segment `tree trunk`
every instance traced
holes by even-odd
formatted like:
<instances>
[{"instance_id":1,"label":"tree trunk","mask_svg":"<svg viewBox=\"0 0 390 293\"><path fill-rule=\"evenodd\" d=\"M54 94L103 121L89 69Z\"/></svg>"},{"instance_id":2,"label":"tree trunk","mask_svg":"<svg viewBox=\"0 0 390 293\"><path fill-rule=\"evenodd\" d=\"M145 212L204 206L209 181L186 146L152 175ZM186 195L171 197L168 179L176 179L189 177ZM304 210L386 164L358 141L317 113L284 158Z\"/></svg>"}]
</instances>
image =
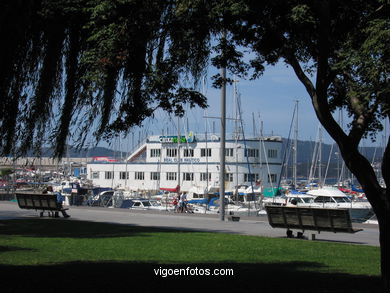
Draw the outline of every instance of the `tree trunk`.
<instances>
[{"instance_id":1,"label":"tree trunk","mask_svg":"<svg viewBox=\"0 0 390 293\"><path fill-rule=\"evenodd\" d=\"M386 215L378 216L379 229L380 233L380 237L381 259L381 267L382 281L384 288L384 292L390 292L390 249L389 251L390 243L390 210L386 211Z\"/></svg>"},{"instance_id":2,"label":"tree trunk","mask_svg":"<svg viewBox=\"0 0 390 293\"><path fill-rule=\"evenodd\" d=\"M367 159L358 152L357 148L353 148L349 145L342 142L339 144L344 161L348 167L356 177L362 186L366 196L370 203L377 217L379 226L379 236L381 256L381 273L384 292L390 293L390 196L388 188L383 188L380 186L373 169ZM382 163L388 167L388 156L384 156ZM388 181L388 175L387 171L382 173L387 183Z\"/></svg>"},{"instance_id":3,"label":"tree trunk","mask_svg":"<svg viewBox=\"0 0 390 293\"><path fill-rule=\"evenodd\" d=\"M387 201L378 209L374 209L378 220L379 228L380 235L379 235L381 254L381 269L383 288L384 286L384 292L390 293L390 233L390 205L388 194L388 189L383 189L383 194Z\"/></svg>"}]
</instances>

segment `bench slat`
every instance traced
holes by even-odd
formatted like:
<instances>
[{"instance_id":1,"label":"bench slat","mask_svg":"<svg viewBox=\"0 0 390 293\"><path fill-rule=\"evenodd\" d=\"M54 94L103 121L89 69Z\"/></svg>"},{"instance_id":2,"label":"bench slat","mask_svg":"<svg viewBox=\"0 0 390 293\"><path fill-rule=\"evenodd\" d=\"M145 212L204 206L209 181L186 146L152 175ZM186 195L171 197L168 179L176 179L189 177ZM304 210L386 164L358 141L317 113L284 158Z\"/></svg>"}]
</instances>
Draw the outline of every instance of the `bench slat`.
<instances>
[{"instance_id":1,"label":"bench slat","mask_svg":"<svg viewBox=\"0 0 390 293\"><path fill-rule=\"evenodd\" d=\"M353 229L350 215L348 209L335 209L315 208L297 207L275 206L269 205L264 208L266 208L269 224L274 228L299 229L303 231L308 230L314 230L319 232L323 231L334 232L355 233L362 230L361 229L355 230Z\"/></svg>"},{"instance_id":2,"label":"bench slat","mask_svg":"<svg viewBox=\"0 0 390 293\"><path fill-rule=\"evenodd\" d=\"M44 210L55 211L59 211L63 209L58 207L57 198L55 194L48 194L26 193L15 193L19 207L22 209L30 209L39 210L46 211Z\"/></svg>"}]
</instances>

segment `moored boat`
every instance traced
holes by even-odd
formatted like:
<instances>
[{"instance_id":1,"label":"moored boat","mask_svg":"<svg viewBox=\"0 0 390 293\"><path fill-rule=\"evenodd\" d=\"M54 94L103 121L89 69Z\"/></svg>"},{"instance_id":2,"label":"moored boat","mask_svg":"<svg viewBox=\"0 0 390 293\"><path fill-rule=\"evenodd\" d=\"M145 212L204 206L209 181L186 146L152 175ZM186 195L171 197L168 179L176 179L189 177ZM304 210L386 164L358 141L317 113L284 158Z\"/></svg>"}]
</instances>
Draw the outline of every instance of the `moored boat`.
<instances>
[{"instance_id":1,"label":"moored boat","mask_svg":"<svg viewBox=\"0 0 390 293\"><path fill-rule=\"evenodd\" d=\"M307 194L315 197L313 201L309 206L311 207L336 208L344 208L349 209L352 220L356 222L363 222L370 218L373 214L372 207L368 201L357 201L353 200L347 196L341 191L337 188L324 186L326 187L308 191Z\"/></svg>"}]
</instances>

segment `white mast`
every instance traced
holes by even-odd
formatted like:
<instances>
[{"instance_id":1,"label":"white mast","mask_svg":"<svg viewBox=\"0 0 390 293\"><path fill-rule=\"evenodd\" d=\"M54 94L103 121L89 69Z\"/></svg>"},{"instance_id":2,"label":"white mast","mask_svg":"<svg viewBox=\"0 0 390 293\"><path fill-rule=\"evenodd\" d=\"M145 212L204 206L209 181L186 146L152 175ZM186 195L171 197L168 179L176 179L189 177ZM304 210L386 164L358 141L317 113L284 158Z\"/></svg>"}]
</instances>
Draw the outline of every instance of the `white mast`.
<instances>
[{"instance_id":1,"label":"white mast","mask_svg":"<svg viewBox=\"0 0 390 293\"><path fill-rule=\"evenodd\" d=\"M224 222L225 216L225 207L224 203L225 193L225 150L226 128L226 68L222 66L221 71L222 84L221 93L221 129L220 152L220 189L219 187L220 197L219 199L220 203L220 211L219 209L220 216L220 220Z\"/></svg>"},{"instance_id":2,"label":"white mast","mask_svg":"<svg viewBox=\"0 0 390 293\"><path fill-rule=\"evenodd\" d=\"M297 157L298 139L298 105L299 101L297 100L296 99L296 103L295 116L296 114L295 121L295 133L293 151L294 151L293 162L293 182L295 189L297 186Z\"/></svg>"},{"instance_id":3,"label":"white mast","mask_svg":"<svg viewBox=\"0 0 390 293\"><path fill-rule=\"evenodd\" d=\"M204 114L205 118L205 133L206 149L206 153L208 149L208 122L206 112L207 111L206 109ZM208 157L206 154L206 190L207 194L209 190L209 176L208 161ZM202 82L203 88L202 87L203 95L206 96L205 77L204 77ZM206 204L205 212L206 214L207 206L207 205Z\"/></svg>"},{"instance_id":4,"label":"white mast","mask_svg":"<svg viewBox=\"0 0 390 293\"><path fill-rule=\"evenodd\" d=\"M322 128L320 125L319 132L319 147L318 164L318 173L319 185L321 188L324 184L324 182L322 182L322 163L321 165L322 159Z\"/></svg>"},{"instance_id":5,"label":"white mast","mask_svg":"<svg viewBox=\"0 0 390 293\"><path fill-rule=\"evenodd\" d=\"M234 84L233 95L234 98L233 102L235 106L235 121L234 119L235 125L235 135L234 133L235 139L235 161L236 159L235 166L236 180L235 189L235 193L236 199L238 202L238 187L239 183L238 172L238 150L240 146L238 145L238 141L240 137L239 130L238 120L241 115L239 111L238 103L237 98L237 87L236 82L237 84L238 80L234 80Z\"/></svg>"},{"instance_id":6,"label":"white mast","mask_svg":"<svg viewBox=\"0 0 390 293\"><path fill-rule=\"evenodd\" d=\"M180 118L178 115L177 126L178 131L177 146L177 160L178 160L177 164L178 168L177 179L177 186L179 186L178 193L179 196L180 192L180 159Z\"/></svg>"}]
</instances>

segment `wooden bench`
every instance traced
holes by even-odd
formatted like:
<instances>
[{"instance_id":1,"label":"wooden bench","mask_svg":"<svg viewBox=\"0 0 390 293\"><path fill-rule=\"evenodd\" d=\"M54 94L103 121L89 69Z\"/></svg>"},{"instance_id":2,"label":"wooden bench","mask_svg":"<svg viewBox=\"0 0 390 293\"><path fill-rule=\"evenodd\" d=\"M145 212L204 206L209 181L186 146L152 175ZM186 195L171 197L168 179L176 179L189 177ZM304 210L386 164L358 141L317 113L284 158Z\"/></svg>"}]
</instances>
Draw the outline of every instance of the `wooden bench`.
<instances>
[{"instance_id":1,"label":"wooden bench","mask_svg":"<svg viewBox=\"0 0 390 293\"><path fill-rule=\"evenodd\" d=\"M323 231L338 233L355 233L363 230L361 229L353 229L350 214L348 209L332 209L320 208L298 207L292 207L268 205L265 208L267 213L269 224L274 228L287 228L287 237L293 237L293 233L291 229L297 229L302 231L297 234L297 238L303 238L303 233L307 230L317 231L319 233ZM315 240L315 234L312 234L312 240Z\"/></svg>"},{"instance_id":2,"label":"wooden bench","mask_svg":"<svg viewBox=\"0 0 390 293\"><path fill-rule=\"evenodd\" d=\"M54 217L59 214L57 212L68 210L67 208L63 208L62 205L58 204L56 194L29 193L25 192L23 193L15 193L18 204L21 209L32 209L40 212L40 217L43 217L45 211L48 212L48 216Z\"/></svg>"}]
</instances>

